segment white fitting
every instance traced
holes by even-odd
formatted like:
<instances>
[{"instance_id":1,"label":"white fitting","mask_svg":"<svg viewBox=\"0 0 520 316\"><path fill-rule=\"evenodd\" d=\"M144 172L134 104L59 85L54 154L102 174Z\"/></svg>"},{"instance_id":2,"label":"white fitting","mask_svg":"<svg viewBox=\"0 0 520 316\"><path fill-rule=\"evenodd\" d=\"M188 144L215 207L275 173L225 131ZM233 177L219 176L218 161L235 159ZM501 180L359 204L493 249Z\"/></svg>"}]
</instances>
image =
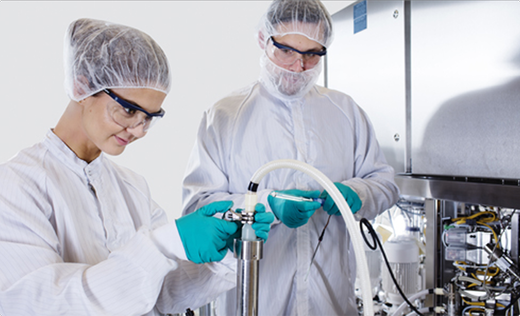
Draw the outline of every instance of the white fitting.
<instances>
[{"instance_id":1,"label":"white fitting","mask_svg":"<svg viewBox=\"0 0 520 316\"><path fill-rule=\"evenodd\" d=\"M283 168L288 168L297 170L303 172L311 177L318 182L334 201L341 213L346 224L353 245L356 261L358 277L361 281L361 289L365 316L373 316L373 302L370 278L364 246L359 227L348 205L343 196L331 180L326 177L321 171L303 162L290 159L277 160L272 161L259 168L252 177L250 181L254 183L258 184L263 177L272 170Z\"/></svg>"},{"instance_id":2,"label":"white fitting","mask_svg":"<svg viewBox=\"0 0 520 316\"><path fill-rule=\"evenodd\" d=\"M249 191L249 192L246 193L245 198L245 212L250 213L255 212L255 207L257 203L257 194Z\"/></svg>"},{"instance_id":3,"label":"white fitting","mask_svg":"<svg viewBox=\"0 0 520 316\"><path fill-rule=\"evenodd\" d=\"M437 295L445 295L444 289L442 288L435 288L434 290L434 294Z\"/></svg>"},{"instance_id":4,"label":"white fitting","mask_svg":"<svg viewBox=\"0 0 520 316\"><path fill-rule=\"evenodd\" d=\"M254 213L255 211L255 207L257 203L257 194L253 192L248 192L245 196L245 207L244 212L247 213ZM242 234L241 236L242 240L249 241L253 241L257 240L256 234L251 224L244 224L242 228Z\"/></svg>"}]
</instances>

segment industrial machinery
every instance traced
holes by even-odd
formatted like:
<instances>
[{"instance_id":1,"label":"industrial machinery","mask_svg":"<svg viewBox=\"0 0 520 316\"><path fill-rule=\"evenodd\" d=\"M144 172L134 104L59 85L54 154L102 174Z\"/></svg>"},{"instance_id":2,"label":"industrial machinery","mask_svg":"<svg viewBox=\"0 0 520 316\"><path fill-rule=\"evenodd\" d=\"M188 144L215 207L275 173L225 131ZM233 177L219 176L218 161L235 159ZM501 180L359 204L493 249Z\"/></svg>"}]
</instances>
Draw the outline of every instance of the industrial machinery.
<instances>
[{"instance_id":1,"label":"industrial machinery","mask_svg":"<svg viewBox=\"0 0 520 316\"><path fill-rule=\"evenodd\" d=\"M385 156L396 171L396 180L401 192L401 199L394 208L379 216L373 223L381 237L389 264L409 300L418 310L413 311L405 305L387 275L388 268L382 265L379 289L373 299L377 315L403 315L420 313L424 315L520 315L519 252L520 166L517 162L520 152L517 138L520 133L520 113L517 109L520 99L520 3L516 1L380 1L365 0L356 2L333 15L335 30L335 40L327 55L324 85L347 93L368 113Z\"/></svg>"},{"instance_id":2,"label":"industrial machinery","mask_svg":"<svg viewBox=\"0 0 520 316\"><path fill-rule=\"evenodd\" d=\"M398 207L388 211L377 220L384 223L384 217L393 217L391 230L399 233L393 242L390 238L385 244L384 249L397 280L409 300L425 315L519 315L520 281L518 266L519 236L519 221L520 211L513 208L493 207L480 204L432 199L430 195L421 202L409 196L413 203L403 198L397 203ZM377 315L406 315L411 312L395 290L394 283L388 277L388 270L382 265L382 286L374 299ZM401 214L405 214L405 220L399 218ZM413 191L401 182L406 190ZM429 182L434 187L439 183Z\"/></svg>"}]
</instances>

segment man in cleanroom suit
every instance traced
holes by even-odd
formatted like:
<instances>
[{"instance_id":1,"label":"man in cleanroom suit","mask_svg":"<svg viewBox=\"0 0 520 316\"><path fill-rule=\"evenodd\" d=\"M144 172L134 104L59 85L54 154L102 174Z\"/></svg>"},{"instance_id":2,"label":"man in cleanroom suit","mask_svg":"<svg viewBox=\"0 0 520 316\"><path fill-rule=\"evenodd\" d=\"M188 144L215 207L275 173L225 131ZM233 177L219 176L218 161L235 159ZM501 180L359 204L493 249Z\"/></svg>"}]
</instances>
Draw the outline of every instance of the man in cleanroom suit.
<instances>
[{"instance_id":1,"label":"man in cleanroom suit","mask_svg":"<svg viewBox=\"0 0 520 316\"><path fill-rule=\"evenodd\" d=\"M394 171L387 163L376 139L373 128L365 112L346 94L315 85L322 67L323 58L333 39L331 18L322 3L317 0L275 0L261 20L258 32L258 43L264 53L261 57L261 75L257 81L225 97L204 113L197 138L185 176L183 193L184 215L213 201L231 199L237 207L243 206L250 178L258 168L271 161L279 159L294 159L310 164L325 174L341 192L358 220L364 217L370 219L392 206L398 200L398 188L394 182ZM258 197L276 217L260 263L259 294L259 315L357 315L354 290L356 271L354 253L344 221L333 201L315 180L301 172L290 169L279 169L268 173L258 185ZM235 311L235 291L231 290L218 298L216 305L218 315L233 315ZM273 191L301 197L325 199L323 206L317 201L293 201L271 196ZM315 260L311 260L319 235L330 217L330 221Z\"/></svg>"}]
</instances>

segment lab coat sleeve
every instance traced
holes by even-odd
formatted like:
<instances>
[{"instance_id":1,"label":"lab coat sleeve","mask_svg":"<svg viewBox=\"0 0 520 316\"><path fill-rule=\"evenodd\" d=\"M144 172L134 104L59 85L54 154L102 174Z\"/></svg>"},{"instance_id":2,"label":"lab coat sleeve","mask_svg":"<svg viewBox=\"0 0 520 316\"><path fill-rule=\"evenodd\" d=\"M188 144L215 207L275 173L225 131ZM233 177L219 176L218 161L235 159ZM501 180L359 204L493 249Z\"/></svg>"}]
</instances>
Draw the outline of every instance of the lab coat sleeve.
<instances>
[{"instance_id":1,"label":"lab coat sleeve","mask_svg":"<svg viewBox=\"0 0 520 316\"><path fill-rule=\"evenodd\" d=\"M392 167L388 165L376 139L375 132L367 115L362 109L356 106L354 109L355 131L355 137L354 170L355 174L353 178L341 181L342 183L351 187L359 196L362 202L362 207L355 215L356 220L363 218L372 219L396 203L399 196L399 190L394 180L394 171Z\"/></svg>"},{"instance_id":2,"label":"lab coat sleeve","mask_svg":"<svg viewBox=\"0 0 520 316\"><path fill-rule=\"evenodd\" d=\"M151 234L152 239L163 254L170 258L176 258L177 269L170 271L165 277L159 297L156 306L161 313L184 313L187 308L195 309L212 301L220 294L234 287L235 285L236 261L233 257L233 253L229 251L227 255L222 261L205 264L196 264L187 260L177 228L176 223L172 222L158 229L154 230Z\"/></svg>"},{"instance_id":3,"label":"lab coat sleeve","mask_svg":"<svg viewBox=\"0 0 520 316\"><path fill-rule=\"evenodd\" d=\"M189 261L182 260L178 261L179 268L166 275L163 287L156 306L161 313L183 313L189 308L194 310L215 300L217 296L226 291L236 286L236 268L237 262L231 251L226 256L223 261L203 264L195 264Z\"/></svg>"},{"instance_id":4,"label":"lab coat sleeve","mask_svg":"<svg viewBox=\"0 0 520 316\"><path fill-rule=\"evenodd\" d=\"M142 315L151 311L154 307L166 274L177 267L177 263L164 255L154 241L151 229L143 227L124 245L110 253L107 259L94 265L66 262L62 258L62 249L53 226L53 214L52 201L45 197L44 189L33 185L7 168L0 168L0 252L2 256L0 263L0 309L4 315ZM42 178L46 175L35 176Z\"/></svg>"}]
</instances>

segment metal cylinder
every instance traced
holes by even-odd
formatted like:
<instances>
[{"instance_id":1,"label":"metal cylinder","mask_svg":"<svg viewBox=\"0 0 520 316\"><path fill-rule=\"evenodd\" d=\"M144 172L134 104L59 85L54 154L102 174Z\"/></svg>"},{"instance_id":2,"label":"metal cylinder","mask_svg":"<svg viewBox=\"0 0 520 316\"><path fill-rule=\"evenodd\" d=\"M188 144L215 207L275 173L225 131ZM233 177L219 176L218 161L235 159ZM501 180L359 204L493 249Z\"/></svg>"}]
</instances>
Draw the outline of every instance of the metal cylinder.
<instances>
[{"instance_id":1,"label":"metal cylinder","mask_svg":"<svg viewBox=\"0 0 520 316\"><path fill-rule=\"evenodd\" d=\"M448 284L447 299L447 316L456 316L461 314L459 312L460 308L460 295L457 291L455 286L453 282Z\"/></svg>"},{"instance_id":2,"label":"metal cylinder","mask_svg":"<svg viewBox=\"0 0 520 316\"><path fill-rule=\"evenodd\" d=\"M263 240L247 241L239 239L235 239L234 244L234 253L237 260L237 301L236 316L254 316L258 315L258 295L259 273L259 261L262 257L263 245Z\"/></svg>"}]
</instances>

